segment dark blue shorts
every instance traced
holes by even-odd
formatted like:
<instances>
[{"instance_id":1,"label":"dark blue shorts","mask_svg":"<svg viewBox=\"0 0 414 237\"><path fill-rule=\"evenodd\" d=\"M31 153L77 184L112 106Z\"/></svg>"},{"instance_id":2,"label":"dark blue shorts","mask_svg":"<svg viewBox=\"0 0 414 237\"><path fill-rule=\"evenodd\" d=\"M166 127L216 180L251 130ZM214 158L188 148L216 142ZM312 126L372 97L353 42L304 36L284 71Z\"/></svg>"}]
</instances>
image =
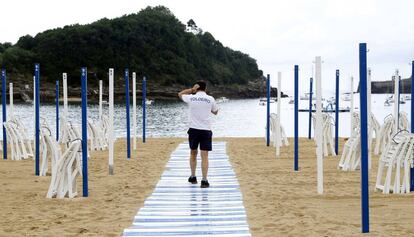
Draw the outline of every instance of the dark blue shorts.
<instances>
[{"instance_id":1,"label":"dark blue shorts","mask_svg":"<svg viewBox=\"0 0 414 237\"><path fill-rule=\"evenodd\" d=\"M191 150L197 150L200 145L200 150L209 151L213 150L212 149L212 131L208 130L202 130L191 128L188 131L189 145Z\"/></svg>"}]
</instances>

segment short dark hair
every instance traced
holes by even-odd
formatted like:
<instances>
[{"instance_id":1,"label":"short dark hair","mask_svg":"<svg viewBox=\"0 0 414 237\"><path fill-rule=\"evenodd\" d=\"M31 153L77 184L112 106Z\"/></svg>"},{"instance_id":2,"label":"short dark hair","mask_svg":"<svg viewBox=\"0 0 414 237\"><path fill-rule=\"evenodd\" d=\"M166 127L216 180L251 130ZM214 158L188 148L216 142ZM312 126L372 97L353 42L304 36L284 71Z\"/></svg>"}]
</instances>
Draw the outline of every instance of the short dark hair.
<instances>
[{"instance_id":1,"label":"short dark hair","mask_svg":"<svg viewBox=\"0 0 414 237\"><path fill-rule=\"evenodd\" d=\"M199 82L195 83L199 85L199 88L196 90L201 91L205 91L206 89L206 85L207 87L206 82L202 81L197 81Z\"/></svg>"}]
</instances>

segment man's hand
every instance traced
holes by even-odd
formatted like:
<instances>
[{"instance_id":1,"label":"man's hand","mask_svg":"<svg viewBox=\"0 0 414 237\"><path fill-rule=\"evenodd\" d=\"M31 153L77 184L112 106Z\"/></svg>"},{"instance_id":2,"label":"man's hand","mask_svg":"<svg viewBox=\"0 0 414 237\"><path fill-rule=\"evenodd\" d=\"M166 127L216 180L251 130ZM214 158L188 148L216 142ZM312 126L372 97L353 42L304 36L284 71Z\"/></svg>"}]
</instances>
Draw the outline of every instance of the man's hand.
<instances>
[{"instance_id":1,"label":"man's hand","mask_svg":"<svg viewBox=\"0 0 414 237\"><path fill-rule=\"evenodd\" d=\"M192 88L188 89L186 89L178 93L178 96L181 100L182 98L182 96L185 95L195 93L200 86L197 84L195 84Z\"/></svg>"},{"instance_id":2,"label":"man's hand","mask_svg":"<svg viewBox=\"0 0 414 237\"><path fill-rule=\"evenodd\" d=\"M200 86L197 84L195 84L192 89L193 93L195 93Z\"/></svg>"}]
</instances>

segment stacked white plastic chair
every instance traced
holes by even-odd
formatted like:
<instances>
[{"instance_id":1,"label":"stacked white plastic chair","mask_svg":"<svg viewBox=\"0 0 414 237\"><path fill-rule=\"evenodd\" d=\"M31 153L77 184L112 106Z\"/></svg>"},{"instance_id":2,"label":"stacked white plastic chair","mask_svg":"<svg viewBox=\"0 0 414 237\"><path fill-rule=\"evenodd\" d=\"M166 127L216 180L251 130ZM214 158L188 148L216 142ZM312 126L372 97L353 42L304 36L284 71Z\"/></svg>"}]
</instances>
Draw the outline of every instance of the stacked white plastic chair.
<instances>
[{"instance_id":1,"label":"stacked white plastic chair","mask_svg":"<svg viewBox=\"0 0 414 237\"><path fill-rule=\"evenodd\" d=\"M93 150L105 150L108 146L108 139L107 130L108 132L107 125L109 123L105 122L103 118L102 121L98 121L96 122L91 119L88 119L88 137L90 145L90 149ZM106 122L108 120L106 119L105 119Z\"/></svg>"},{"instance_id":2,"label":"stacked white plastic chair","mask_svg":"<svg viewBox=\"0 0 414 237\"><path fill-rule=\"evenodd\" d=\"M353 119L353 123L354 128L352 130L352 134L344 145L343 150L339 164L337 169L341 169L344 171L354 171L360 167L360 154L361 150L360 139L360 122L358 113L354 113L351 119ZM380 125L374 115L371 113L369 120L369 146L372 147L373 136L378 137L380 129Z\"/></svg>"},{"instance_id":3,"label":"stacked white plastic chair","mask_svg":"<svg viewBox=\"0 0 414 237\"><path fill-rule=\"evenodd\" d=\"M384 151L391 140L393 135L397 133L397 129L395 125L395 118L391 115L390 115L386 117L377 137L376 136L376 141L374 153L378 155ZM404 112L400 112L399 117L399 123L398 130L409 130L410 126L408 121L408 117L406 113Z\"/></svg>"},{"instance_id":4,"label":"stacked white plastic chair","mask_svg":"<svg viewBox=\"0 0 414 237\"><path fill-rule=\"evenodd\" d=\"M329 149L331 154L331 155L335 156L336 155L334 145L334 138L332 134L333 133L332 128L333 126L332 117L326 113L323 113L322 116L323 121L322 126L322 138L323 156L328 156L329 154ZM314 112L312 115L313 121L314 129L316 132L316 117Z\"/></svg>"},{"instance_id":5,"label":"stacked white plastic chair","mask_svg":"<svg viewBox=\"0 0 414 237\"><path fill-rule=\"evenodd\" d=\"M56 169L56 164L60 157L61 150L59 144L52 137L52 133L49 127L44 119L43 119L40 131L40 170L39 175L42 176L46 176L49 169L49 164L48 159L50 156L51 162L50 162L52 170ZM54 173L53 170L52 173Z\"/></svg>"},{"instance_id":6,"label":"stacked white plastic chair","mask_svg":"<svg viewBox=\"0 0 414 237\"><path fill-rule=\"evenodd\" d=\"M82 174L81 150L81 140L78 139L70 141L67 148L63 154L62 154L59 143L51 136L50 130L46 124L43 124L40 135L41 137L41 150L42 158L40 175L46 175L48 168L48 156L51 156L51 181L47 195L48 198L62 198L66 197L71 198L77 196L77 184L76 180L78 176Z\"/></svg>"},{"instance_id":7,"label":"stacked white plastic chair","mask_svg":"<svg viewBox=\"0 0 414 237\"><path fill-rule=\"evenodd\" d=\"M74 125L70 122L66 122L68 121L63 117L61 119L60 133L61 135L59 139L59 142L68 146L68 143L74 140L81 139L81 134L80 130L78 126Z\"/></svg>"},{"instance_id":8,"label":"stacked white plastic chair","mask_svg":"<svg viewBox=\"0 0 414 237\"><path fill-rule=\"evenodd\" d=\"M270 136L270 140L273 144L276 149L275 148L276 153L276 157L280 157L280 148L283 146L288 146L289 142L284 129L281 123L281 87L282 73L278 71L278 78L276 106L276 113L272 113L270 116L270 127L269 129L271 133Z\"/></svg>"},{"instance_id":9,"label":"stacked white plastic chair","mask_svg":"<svg viewBox=\"0 0 414 237\"><path fill-rule=\"evenodd\" d=\"M288 139L286 135L285 131L282 125L280 124L278 124L277 114L273 113L271 113L270 118L270 131L271 133L270 140L276 148L277 144L280 144L280 146L288 146L289 144ZM279 125L280 132L278 135L277 128Z\"/></svg>"},{"instance_id":10,"label":"stacked white plastic chair","mask_svg":"<svg viewBox=\"0 0 414 237\"><path fill-rule=\"evenodd\" d=\"M375 186L376 190L381 191L385 194L394 193L398 194L401 193L410 193L410 170L413 166L414 134L409 133L406 131L402 131L393 137L380 157L379 161L377 177Z\"/></svg>"},{"instance_id":11,"label":"stacked white plastic chair","mask_svg":"<svg viewBox=\"0 0 414 237\"><path fill-rule=\"evenodd\" d=\"M18 118L12 116L12 119L4 123L6 130L7 136L11 149L11 160L19 160L26 159L33 156L33 151L31 141L27 135L27 131L24 126Z\"/></svg>"}]
</instances>

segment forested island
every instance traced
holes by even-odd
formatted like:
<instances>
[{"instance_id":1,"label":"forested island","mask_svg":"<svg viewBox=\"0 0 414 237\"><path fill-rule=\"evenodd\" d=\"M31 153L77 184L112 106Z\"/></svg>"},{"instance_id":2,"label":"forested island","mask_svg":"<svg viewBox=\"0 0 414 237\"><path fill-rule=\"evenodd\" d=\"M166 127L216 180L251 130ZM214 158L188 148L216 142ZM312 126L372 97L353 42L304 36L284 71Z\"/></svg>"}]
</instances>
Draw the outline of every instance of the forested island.
<instances>
[{"instance_id":1,"label":"forested island","mask_svg":"<svg viewBox=\"0 0 414 237\"><path fill-rule=\"evenodd\" d=\"M175 98L178 90L184 87L189 87L197 80L204 80L209 83L212 94L216 96L225 96L233 98L250 98L263 96L265 86L263 72L259 69L255 59L246 54L225 46L210 33L199 28L191 18L185 25L179 21L168 8L162 6L148 7L135 14L126 15L113 19L104 18L90 24L83 25L75 24L49 30L39 33L35 36L26 35L21 37L15 44L7 43L0 43L0 63L7 71L8 81L14 82L15 93L26 93L30 95L34 68L34 63L40 63L41 71L41 77L42 99L53 99L54 94L53 89L56 80L61 80L63 71L68 73L68 80L73 96L78 96L80 81L80 67L88 67L88 84L90 95L94 97L99 80L103 80L106 85L108 78L108 68L114 68L116 75L115 88L117 98L122 98L124 85L123 74L124 69L128 68L130 72L136 72L139 82L143 76L147 76L149 97L160 98Z\"/></svg>"}]
</instances>

